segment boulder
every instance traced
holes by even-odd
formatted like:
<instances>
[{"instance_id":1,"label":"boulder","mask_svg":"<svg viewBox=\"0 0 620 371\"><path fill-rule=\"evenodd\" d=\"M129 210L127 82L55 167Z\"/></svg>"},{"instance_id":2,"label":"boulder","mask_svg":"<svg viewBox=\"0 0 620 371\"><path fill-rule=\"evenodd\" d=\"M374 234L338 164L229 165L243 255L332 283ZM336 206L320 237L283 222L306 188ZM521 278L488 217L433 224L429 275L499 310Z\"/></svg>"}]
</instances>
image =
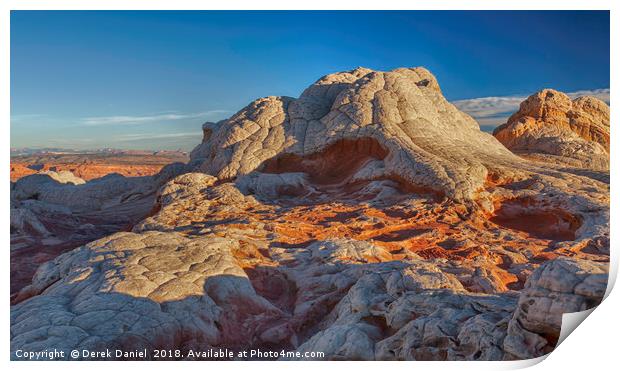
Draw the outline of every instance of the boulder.
<instances>
[{"instance_id":1,"label":"boulder","mask_svg":"<svg viewBox=\"0 0 620 371\"><path fill-rule=\"evenodd\" d=\"M504 342L504 347L509 355L516 359L533 358L544 355L554 349L560 334L563 314L583 311L597 306L603 298L607 286L609 265L583 260L568 259L563 257L551 261L537 269L529 279L520 295L515 311L508 325L507 337Z\"/></svg>"}]
</instances>

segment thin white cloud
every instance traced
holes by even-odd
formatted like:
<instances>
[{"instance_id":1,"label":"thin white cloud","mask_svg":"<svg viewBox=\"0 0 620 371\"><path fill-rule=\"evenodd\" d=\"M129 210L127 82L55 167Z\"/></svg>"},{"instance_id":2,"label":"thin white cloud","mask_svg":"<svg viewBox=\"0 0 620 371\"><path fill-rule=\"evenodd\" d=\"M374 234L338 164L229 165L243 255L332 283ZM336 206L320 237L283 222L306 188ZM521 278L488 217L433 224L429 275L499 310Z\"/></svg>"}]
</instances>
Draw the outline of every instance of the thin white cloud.
<instances>
[{"instance_id":1,"label":"thin white cloud","mask_svg":"<svg viewBox=\"0 0 620 371\"><path fill-rule=\"evenodd\" d=\"M11 115L10 119L12 123L16 123L25 121L29 121L38 119L46 117L46 115L42 114L14 114L16 115Z\"/></svg>"},{"instance_id":2,"label":"thin white cloud","mask_svg":"<svg viewBox=\"0 0 620 371\"><path fill-rule=\"evenodd\" d=\"M127 134L117 136L114 138L118 141L136 141L154 139L182 138L186 137L190 138L194 137L199 138L201 137L202 133L198 132L183 132L179 133L167 133L151 134L147 133Z\"/></svg>"},{"instance_id":3,"label":"thin white cloud","mask_svg":"<svg viewBox=\"0 0 620 371\"><path fill-rule=\"evenodd\" d=\"M94 138L73 138L69 139L65 138L60 139L58 138L51 138L46 140L48 141L48 142L56 144L65 144L69 143L82 142L87 143L94 142L97 140Z\"/></svg>"},{"instance_id":4,"label":"thin white cloud","mask_svg":"<svg viewBox=\"0 0 620 371\"><path fill-rule=\"evenodd\" d=\"M475 118L492 117L498 115L503 115L517 110L520 103L527 97L523 96L511 96L507 97L488 97L468 99L456 101L452 103L461 110L469 114Z\"/></svg>"},{"instance_id":5,"label":"thin white cloud","mask_svg":"<svg viewBox=\"0 0 620 371\"><path fill-rule=\"evenodd\" d=\"M603 101L609 105L610 103L610 89L608 88L606 89L583 90L582 90L566 94L573 99L582 96L593 96Z\"/></svg>"},{"instance_id":6,"label":"thin white cloud","mask_svg":"<svg viewBox=\"0 0 620 371\"><path fill-rule=\"evenodd\" d=\"M224 110L212 110L196 113L179 113L175 112L167 113L162 113L150 115L133 116L129 115L87 117L80 120L82 124L87 126L110 125L135 125L149 122L164 121L170 121L188 119L210 117L222 114L230 113L230 111Z\"/></svg>"},{"instance_id":7,"label":"thin white cloud","mask_svg":"<svg viewBox=\"0 0 620 371\"><path fill-rule=\"evenodd\" d=\"M528 97L525 95L517 95L513 96L487 97L459 100L452 102L456 107L472 116L483 126L490 127L496 126L506 122L509 116L518 110L520 103ZM573 99L582 96L593 96L609 104L610 102L610 89L596 89L592 90L582 90L566 94Z\"/></svg>"}]
</instances>

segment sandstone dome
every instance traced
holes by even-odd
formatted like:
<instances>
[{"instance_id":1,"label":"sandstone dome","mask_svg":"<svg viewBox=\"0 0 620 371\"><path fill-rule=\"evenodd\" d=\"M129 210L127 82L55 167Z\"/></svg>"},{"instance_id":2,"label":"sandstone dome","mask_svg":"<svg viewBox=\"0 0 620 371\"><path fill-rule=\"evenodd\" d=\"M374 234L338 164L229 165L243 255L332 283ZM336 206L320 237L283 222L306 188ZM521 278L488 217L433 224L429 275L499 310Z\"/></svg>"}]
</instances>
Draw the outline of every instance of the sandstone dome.
<instances>
[{"instance_id":1,"label":"sandstone dome","mask_svg":"<svg viewBox=\"0 0 620 371\"><path fill-rule=\"evenodd\" d=\"M509 118L508 122L496 128L493 133L496 138L511 150L522 155L543 161L560 163L572 166L597 170L609 170L610 124L610 113L609 106L595 97L585 96L577 98L573 100L564 93L551 89L545 89L532 95L522 102L518 111Z\"/></svg>"},{"instance_id":2,"label":"sandstone dome","mask_svg":"<svg viewBox=\"0 0 620 371\"><path fill-rule=\"evenodd\" d=\"M269 97L256 100L230 118L216 124L208 123L204 126L204 142L192 151L191 158L199 165L198 170L215 176L223 180L245 175L254 171L276 173L292 169L305 172L320 182L357 180L361 178L394 179L415 187L434 191L459 200L472 199L487 177L489 170L519 161L516 157L489 134L481 132L475 120L455 107L444 98L435 77L425 67L395 69L389 72L378 72L363 68L327 75L306 89L299 98ZM314 163L310 157L321 158Z\"/></svg>"}]
</instances>

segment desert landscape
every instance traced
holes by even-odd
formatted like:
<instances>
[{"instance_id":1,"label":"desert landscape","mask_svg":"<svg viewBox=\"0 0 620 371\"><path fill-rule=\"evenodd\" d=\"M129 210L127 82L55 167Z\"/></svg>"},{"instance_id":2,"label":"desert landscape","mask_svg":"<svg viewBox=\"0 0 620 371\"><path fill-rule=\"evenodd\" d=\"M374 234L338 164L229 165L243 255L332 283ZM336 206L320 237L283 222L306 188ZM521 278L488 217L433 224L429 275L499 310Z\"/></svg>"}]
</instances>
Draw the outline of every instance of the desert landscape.
<instances>
[{"instance_id":1,"label":"desert landscape","mask_svg":"<svg viewBox=\"0 0 620 371\"><path fill-rule=\"evenodd\" d=\"M127 177L146 176L158 173L165 165L176 162L187 162L188 158L187 153L180 151L159 151L155 152L128 150L110 150L104 151L81 151L83 152L57 150L53 151L36 151L32 153L20 153L15 149L16 155L11 155L11 181L16 181L24 176L51 171L57 172L68 171L80 178L87 181L102 177L106 175L116 173Z\"/></svg>"},{"instance_id":2,"label":"desert landscape","mask_svg":"<svg viewBox=\"0 0 620 371\"><path fill-rule=\"evenodd\" d=\"M494 133L481 132L479 123L447 100L434 74L422 67L377 71L362 67L323 76L296 97L272 96L256 99L227 119L202 125L203 139L186 158L180 153L85 156L73 155L13 158L11 165L11 358L17 360L16 351L121 350L120 359L146 359L131 352L146 349L149 359L157 359L155 350L169 350L164 359L187 360L217 359L215 350L275 352L271 360L512 360L536 358L553 351L560 333L562 314L590 309L599 304L606 290L610 255L610 110L607 104L594 97L573 98L551 88L532 93ZM232 360L258 359L233 355Z\"/></svg>"}]
</instances>

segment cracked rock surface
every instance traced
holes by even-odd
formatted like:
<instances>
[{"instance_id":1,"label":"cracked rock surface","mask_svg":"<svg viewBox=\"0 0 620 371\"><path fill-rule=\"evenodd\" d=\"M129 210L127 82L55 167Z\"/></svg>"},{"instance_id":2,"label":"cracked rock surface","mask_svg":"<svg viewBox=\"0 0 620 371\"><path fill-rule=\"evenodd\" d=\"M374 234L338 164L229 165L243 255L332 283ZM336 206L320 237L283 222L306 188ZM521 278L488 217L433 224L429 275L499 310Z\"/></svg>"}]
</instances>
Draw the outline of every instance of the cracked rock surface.
<instances>
[{"instance_id":1,"label":"cracked rock surface","mask_svg":"<svg viewBox=\"0 0 620 371\"><path fill-rule=\"evenodd\" d=\"M609 170L610 126L610 109L604 102L596 98L587 96L572 100L565 94L552 89L546 89L534 94L521 103L519 111L512 115L507 123L496 128L493 135L508 148L524 156L540 161L553 162L570 166L596 170Z\"/></svg>"}]
</instances>

